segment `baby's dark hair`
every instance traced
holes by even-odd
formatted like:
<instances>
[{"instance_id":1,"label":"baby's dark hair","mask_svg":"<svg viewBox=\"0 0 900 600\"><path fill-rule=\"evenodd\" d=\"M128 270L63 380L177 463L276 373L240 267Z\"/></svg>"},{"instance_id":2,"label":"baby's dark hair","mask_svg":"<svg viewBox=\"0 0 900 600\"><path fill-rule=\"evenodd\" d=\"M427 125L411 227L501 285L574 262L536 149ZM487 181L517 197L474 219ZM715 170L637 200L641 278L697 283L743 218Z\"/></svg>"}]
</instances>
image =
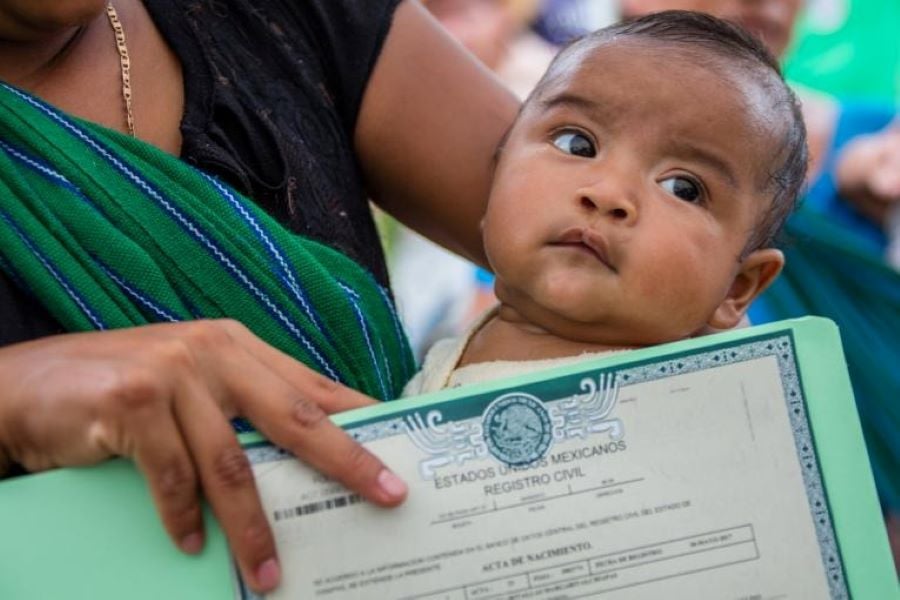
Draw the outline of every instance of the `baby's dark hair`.
<instances>
[{"instance_id":1,"label":"baby's dark hair","mask_svg":"<svg viewBox=\"0 0 900 600\"><path fill-rule=\"evenodd\" d=\"M673 10L654 13L623 21L576 39L558 54L526 102L539 96L547 85L555 79L560 68L564 68L569 57L590 48L598 48L611 42L628 38L642 38L682 47L686 51L705 50L735 65L750 76L755 77L772 99L772 109L784 119L785 125L778 149L771 161L767 174L765 189L772 192L772 201L752 233L743 254L760 248L772 246L789 215L795 208L805 180L808 160L805 128L799 102L785 82L778 62L757 38L736 25L706 14L688 11Z\"/></svg>"}]
</instances>

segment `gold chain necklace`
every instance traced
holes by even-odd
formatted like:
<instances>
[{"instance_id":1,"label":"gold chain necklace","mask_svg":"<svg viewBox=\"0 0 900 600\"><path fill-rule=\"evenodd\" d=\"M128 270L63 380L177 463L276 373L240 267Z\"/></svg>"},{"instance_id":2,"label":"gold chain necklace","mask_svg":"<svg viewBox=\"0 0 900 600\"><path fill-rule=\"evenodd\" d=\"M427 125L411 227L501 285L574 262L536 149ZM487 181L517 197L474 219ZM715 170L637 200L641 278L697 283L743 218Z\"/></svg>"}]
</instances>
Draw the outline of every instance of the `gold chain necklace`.
<instances>
[{"instance_id":1,"label":"gold chain necklace","mask_svg":"<svg viewBox=\"0 0 900 600\"><path fill-rule=\"evenodd\" d=\"M116 10L111 2L106 5L106 11L109 22L113 30L120 61L120 66L122 85L122 95L124 103L127 128L129 133L133 138L135 135L135 128L133 111L132 106L132 93L130 77L130 60L126 42L124 29L120 21Z\"/></svg>"}]
</instances>

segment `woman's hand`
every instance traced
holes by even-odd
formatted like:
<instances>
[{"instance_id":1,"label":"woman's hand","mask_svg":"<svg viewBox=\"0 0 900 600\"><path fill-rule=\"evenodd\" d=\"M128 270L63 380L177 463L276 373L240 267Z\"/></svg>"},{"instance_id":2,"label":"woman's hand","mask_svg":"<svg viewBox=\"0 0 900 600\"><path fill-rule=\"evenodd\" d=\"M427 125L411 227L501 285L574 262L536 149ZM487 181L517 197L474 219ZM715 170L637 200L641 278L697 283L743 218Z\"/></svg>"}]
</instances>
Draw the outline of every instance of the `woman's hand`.
<instances>
[{"instance_id":1,"label":"woman's hand","mask_svg":"<svg viewBox=\"0 0 900 600\"><path fill-rule=\"evenodd\" d=\"M155 503L170 536L184 552L197 553L204 542L199 493L202 489L225 533L246 583L259 592L276 587L280 576L273 538L257 493L251 468L228 421L238 415L248 418L269 440L378 505L391 506L403 501L407 487L373 455L353 441L327 418L327 414L374 403L370 398L330 381L264 343L236 321L221 320L157 325L106 332L56 336L0 349L0 474L14 461L32 472L61 466L88 465L116 455L130 457L147 478Z\"/></svg>"}]
</instances>

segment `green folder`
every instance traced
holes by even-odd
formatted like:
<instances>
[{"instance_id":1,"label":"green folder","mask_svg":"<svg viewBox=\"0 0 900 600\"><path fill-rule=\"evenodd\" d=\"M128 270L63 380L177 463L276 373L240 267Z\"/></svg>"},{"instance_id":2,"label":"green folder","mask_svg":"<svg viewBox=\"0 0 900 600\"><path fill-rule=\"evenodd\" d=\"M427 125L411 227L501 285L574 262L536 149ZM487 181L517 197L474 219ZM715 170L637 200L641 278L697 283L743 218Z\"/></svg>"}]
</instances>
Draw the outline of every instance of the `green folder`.
<instances>
[{"instance_id":1,"label":"green folder","mask_svg":"<svg viewBox=\"0 0 900 600\"><path fill-rule=\"evenodd\" d=\"M175 549L157 518L145 483L127 460L112 460L98 466L56 471L6 480L0 483L0 599L77 599L234 598L238 591L223 534L207 513L207 545L200 556L187 556ZM834 552L831 569L842 578L850 598L881 600L900 598L898 586L853 399L837 328L826 319L809 318L787 321L594 359L536 374L392 402L339 415L333 420L348 429L392 416L410 414L425 407L471 406L477 399L491 397L510 389L525 390L537 397L554 383L585 371L634 369L690 363L692 358L728 360L729 349L761 346L772 340L789 340L792 353L786 351L783 358L795 366L799 389L821 479L821 493L829 509ZM241 439L248 447L259 443L260 437L250 433Z\"/></svg>"}]
</instances>

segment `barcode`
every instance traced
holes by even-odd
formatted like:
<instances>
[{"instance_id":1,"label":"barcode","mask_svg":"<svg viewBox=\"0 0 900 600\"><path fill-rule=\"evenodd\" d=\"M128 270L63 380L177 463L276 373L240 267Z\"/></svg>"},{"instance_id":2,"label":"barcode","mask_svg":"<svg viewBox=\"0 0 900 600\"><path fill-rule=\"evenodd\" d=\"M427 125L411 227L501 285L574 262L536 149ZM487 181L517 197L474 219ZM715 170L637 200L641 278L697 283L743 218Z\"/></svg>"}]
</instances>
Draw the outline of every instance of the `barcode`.
<instances>
[{"instance_id":1,"label":"barcode","mask_svg":"<svg viewBox=\"0 0 900 600\"><path fill-rule=\"evenodd\" d=\"M349 506L363 501L363 498L357 493L348 495L284 509L274 510L274 517L275 521L307 515L323 511Z\"/></svg>"}]
</instances>

